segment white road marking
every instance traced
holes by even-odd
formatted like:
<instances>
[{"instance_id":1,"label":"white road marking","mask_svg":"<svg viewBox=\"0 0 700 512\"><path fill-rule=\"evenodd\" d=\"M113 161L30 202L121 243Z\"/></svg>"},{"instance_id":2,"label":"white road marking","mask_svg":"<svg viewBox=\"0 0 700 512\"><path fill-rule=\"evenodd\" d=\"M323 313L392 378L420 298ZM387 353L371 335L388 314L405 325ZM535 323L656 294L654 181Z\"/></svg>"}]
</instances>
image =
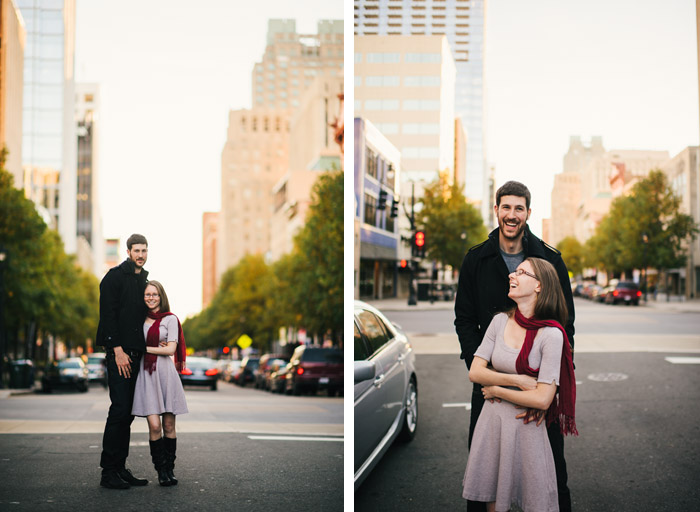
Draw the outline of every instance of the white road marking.
<instances>
[{"instance_id":1,"label":"white road marking","mask_svg":"<svg viewBox=\"0 0 700 512\"><path fill-rule=\"evenodd\" d=\"M471 403L444 403L441 405L445 408L455 408L453 407L462 408L462 407L467 410L471 410Z\"/></svg>"},{"instance_id":2,"label":"white road marking","mask_svg":"<svg viewBox=\"0 0 700 512\"><path fill-rule=\"evenodd\" d=\"M343 442L345 438L341 437L312 437L290 436L275 436L253 435L249 435L248 438L254 440L273 440L296 441L316 441L339 442Z\"/></svg>"},{"instance_id":3,"label":"white road marking","mask_svg":"<svg viewBox=\"0 0 700 512\"><path fill-rule=\"evenodd\" d=\"M700 364L700 357L683 357L677 356L679 357L666 357L665 360L673 364Z\"/></svg>"}]
</instances>

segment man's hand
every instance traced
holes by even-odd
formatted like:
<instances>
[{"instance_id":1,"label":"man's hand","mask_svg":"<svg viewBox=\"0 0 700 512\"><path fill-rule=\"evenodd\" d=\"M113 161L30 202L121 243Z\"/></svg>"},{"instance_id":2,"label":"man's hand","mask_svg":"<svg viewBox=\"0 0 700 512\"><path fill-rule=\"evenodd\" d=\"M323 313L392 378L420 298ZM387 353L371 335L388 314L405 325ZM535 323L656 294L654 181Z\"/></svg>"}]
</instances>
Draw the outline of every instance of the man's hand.
<instances>
[{"instance_id":1,"label":"man's hand","mask_svg":"<svg viewBox=\"0 0 700 512\"><path fill-rule=\"evenodd\" d=\"M130 356L126 354L123 350L121 346L116 346L118 347L114 347L115 358L115 362L118 369L119 375L125 378L130 378L131 374L131 360Z\"/></svg>"},{"instance_id":2,"label":"man's hand","mask_svg":"<svg viewBox=\"0 0 700 512\"><path fill-rule=\"evenodd\" d=\"M537 420L536 426L540 426L544 419L546 411L537 409L528 408L526 411L516 415L516 419L523 419L524 425L532 421ZM517 406L518 409L522 409L524 407Z\"/></svg>"},{"instance_id":3,"label":"man's hand","mask_svg":"<svg viewBox=\"0 0 700 512\"><path fill-rule=\"evenodd\" d=\"M517 387L524 391L533 390L537 389L537 380L533 377L524 374L522 375L517 375Z\"/></svg>"}]
</instances>

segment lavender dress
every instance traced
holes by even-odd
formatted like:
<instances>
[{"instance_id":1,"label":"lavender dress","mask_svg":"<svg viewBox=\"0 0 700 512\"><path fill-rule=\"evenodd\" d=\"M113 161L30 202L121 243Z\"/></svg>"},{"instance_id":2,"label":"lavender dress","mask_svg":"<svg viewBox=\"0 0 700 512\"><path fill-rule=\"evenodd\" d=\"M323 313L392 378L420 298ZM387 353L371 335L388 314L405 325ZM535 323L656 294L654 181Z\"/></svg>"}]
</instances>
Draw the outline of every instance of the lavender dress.
<instances>
[{"instance_id":1,"label":"lavender dress","mask_svg":"<svg viewBox=\"0 0 700 512\"><path fill-rule=\"evenodd\" d=\"M144 369L145 355L141 361L141 367L136 380L132 415L143 417L155 414L171 413L176 415L188 413L184 390L180 379L171 356L159 355L157 359L156 369L151 373ZM178 323L174 314L162 318L159 328L159 341L178 341ZM149 325L144 324L144 335L147 336Z\"/></svg>"},{"instance_id":2,"label":"lavender dress","mask_svg":"<svg viewBox=\"0 0 700 512\"><path fill-rule=\"evenodd\" d=\"M511 504L515 503L526 512L555 512L559 510L554 460L544 421L538 428L535 421L525 424L514 416L524 411L504 400L499 403L486 401L476 423L463 484L463 497L470 500L484 502L496 501L496 511L510 510ZM563 338L559 329L546 327L538 331L528 360L530 368L539 368L538 382L559 384L561 357ZM506 345L503 336L508 317L503 313L494 317L475 355L490 362L494 369L503 373L516 374L515 363L520 350Z\"/></svg>"}]
</instances>

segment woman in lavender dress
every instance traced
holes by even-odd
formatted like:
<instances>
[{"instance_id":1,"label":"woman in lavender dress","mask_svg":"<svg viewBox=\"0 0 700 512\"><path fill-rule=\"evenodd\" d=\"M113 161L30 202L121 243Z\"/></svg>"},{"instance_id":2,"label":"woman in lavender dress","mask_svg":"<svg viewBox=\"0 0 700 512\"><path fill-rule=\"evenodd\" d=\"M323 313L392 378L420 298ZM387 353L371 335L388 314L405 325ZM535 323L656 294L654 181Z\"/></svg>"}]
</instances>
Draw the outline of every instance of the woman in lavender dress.
<instances>
[{"instance_id":1,"label":"woman in lavender dress","mask_svg":"<svg viewBox=\"0 0 700 512\"><path fill-rule=\"evenodd\" d=\"M487 512L508 511L514 502L526 512L554 512L559 511L554 461L545 426L534 422L526 423L516 418L519 414L518 406L546 411L547 425L558 420L563 434L577 434L574 418L575 382L570 346L562 325L567 317L566 305L556 271L548 261L527 257L509 277L509 297L518 305L514 310L495 315L475 356L469 372L470 381L482 384L486 402L476 425L463 483L463 498L486 503Z\"/></svg>"},{"instance_id":2,"label":"woman in lavender dress","mask_svg":"<svg viewBox=\"0 0 700 512\"><path fill-rule=\"evenodd\" d=\"M185 368L185 344L181 326L178 318L170 312L170 305L163 286L158 281L150 281L145 288L144 297L148 311L144 326L147 349L142 361L142 367L137 377L132 412L134 416L146 417L148 422L150 451L160 485L165 486L177 485L177 481L173 473L176 454L176 438L175 421L176 415L183 414L188 412L184 391L178 372Z\"/></svg>"}]
</instances>

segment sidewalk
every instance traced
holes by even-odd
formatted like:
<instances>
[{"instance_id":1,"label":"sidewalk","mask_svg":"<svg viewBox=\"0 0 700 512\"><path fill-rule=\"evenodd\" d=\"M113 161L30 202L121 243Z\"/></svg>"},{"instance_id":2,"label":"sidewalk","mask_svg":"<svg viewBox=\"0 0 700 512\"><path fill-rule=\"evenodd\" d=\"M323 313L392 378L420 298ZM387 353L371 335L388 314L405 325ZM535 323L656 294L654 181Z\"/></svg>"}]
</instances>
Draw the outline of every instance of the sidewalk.
<instances>
[{"instance_id":1,"label":"sidewalk","mask_svg":"<svg viewBox=\"0 0 700 512\"><path fill-rule=\"evenodd\" d=\"M428 301L419 301L415 306L409 306L407 298L391 298L387 299L365 300L365 302L382 311L419 311L442 310L454 310L454 301L435 301L433 304ZM641 308L651 308L664 311L700 313L700 299L681 300L682 297L672 296L670 301L660 300L655 301L650 297L646 304L642 299L639 306ZM586 299L581 299L575 299L583 301Z\"/></svg>"}]
</instances>

